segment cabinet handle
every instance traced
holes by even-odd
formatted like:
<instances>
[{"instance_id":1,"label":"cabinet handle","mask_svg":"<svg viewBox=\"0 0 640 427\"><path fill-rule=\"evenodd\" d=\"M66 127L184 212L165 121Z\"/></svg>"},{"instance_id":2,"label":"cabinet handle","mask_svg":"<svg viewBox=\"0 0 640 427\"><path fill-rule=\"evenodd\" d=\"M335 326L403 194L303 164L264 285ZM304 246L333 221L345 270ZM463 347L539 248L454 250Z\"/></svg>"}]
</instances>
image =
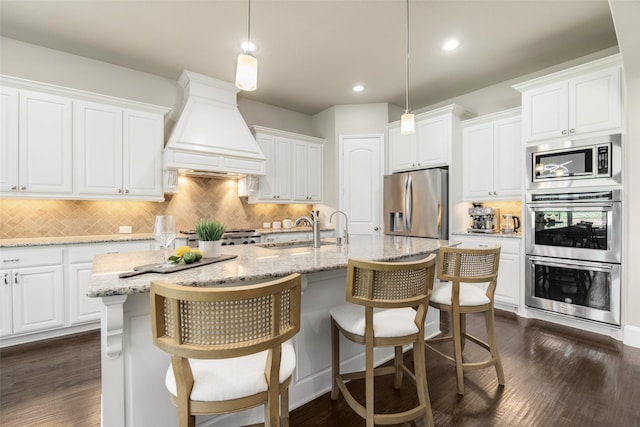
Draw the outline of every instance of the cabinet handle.
<instances>
[{"instance_id":1,"label":"cabinet handle","mask_svg":"<svg viewBox=\"0 0 640 427\"><path fill-rule=\"evenodd\" d=\"M488 193L489 196L492 194L490 190Z\"/></svg>"},{"instance_id":2,"label":"cabinet handle","mask_svg":"<svg viewBox=\"0 0 640 427\"><path fill-rule=\"evenodd\" d=\"M4 259L3 262L6 263L11 263L20 261L20 259L16 258L18 259Z\"/></svg>"},{"instance_id":3,"label":"cabinet handle","mask_svg":"<svg viewBox=\"0 0 640 427\"><path fill-rule=\"evenodd\" d=\"M124 192L125 194L129 194L129 190L127 189L125 189Z\"/></svg>"},{"instance_id":4,"label":"cabinet handle","mask_svg":"<svg viewBox=\"0 0 640 427\"><path fill-rule=\"evenodd\" d=\"M5 271L4 276L4 281L5 285L8 285L9 283L9 273L6 273Z\"/></svg>"},{"instance_id":5,"label":"cabinet handle","mask_svg":"<svg viewBox=\"0 0 640 427\"><path fill-rule=\"evenodd\" d=\"M117 190L118 194L122 194L122 189L119 189Z\"/></svg>"},{"instance_id":6,"label":"cabinet handle","mask_svg":"<svg viewBox=\"0 0 640 427\"><path fill-rule=\"evenodd\" d=\"M575 129L570 129L569 132L570 133L572 134L575 133Z\"/></svg>"},{"instance_id":7,"label":"cabinet handle","mask_svg":"<svg viewBox=\"0 0 640 427\"><path fill-rule=\"evenodd\" d=\"M380 228L376 226L375 228L374 226L374 231L378 231L379 229Z\"/></svg>"},{"instance_id":8,"label":"cabinet handle","mask_svg":"<svg viewBox=\"0 0 640 427\"><path fill-rule=\"evenodd\" d=\"M566 130L562 130L561 134L563 135L567 135L567 130L565 129Z\"/></svg>"},{"instance_id":9,"label":"cabinet handle","mask_svg":"<svg viewBox=\"0 0 640 427\"><path fill-rule=\"evenodd\" d=\"M17 190L17 185L11 185L10 189L13 190Z\"/></svg>"},{"instance_id":10,"label":"cabinet handle","mask_svg":"<svg viewBox=\"0 0 640 427\"><path fill-rule=\"evenodd\" d=\"M20 283L18 281L19 275L20 274L16 272L14 275L14 283L16 284Z\"/></svg>"},{"instance_id":11,"label":"cabinet handle","mask_svg":"<svg viewBox=\"0 0 640 427\"><path fill-rule=\"evenodd\" d=\"M25 185L21 185L20 188L20 190L26 190L26 186Z\"/></svg>"}]
</instances>

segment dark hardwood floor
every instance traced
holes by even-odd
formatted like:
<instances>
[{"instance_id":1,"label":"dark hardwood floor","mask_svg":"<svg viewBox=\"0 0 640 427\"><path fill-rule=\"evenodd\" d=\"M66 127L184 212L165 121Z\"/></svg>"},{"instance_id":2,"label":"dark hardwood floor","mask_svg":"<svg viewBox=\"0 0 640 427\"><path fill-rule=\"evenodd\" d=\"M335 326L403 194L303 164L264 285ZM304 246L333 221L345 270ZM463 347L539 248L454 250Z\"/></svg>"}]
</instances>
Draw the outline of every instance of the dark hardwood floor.
<instances>
[{"instance_id":1,"label":"dark hardwood floor","mask_svg":"<svg viewBox=\"0 0 640 427\"><path fill-rule=\"evenodd\" d=\"M499 312L497 319L498 338L506 377L506 385L498 388L495 371L490 369L467 373L465 377L465 396L459 397L455 390L455 373L452 365L432 352L427 352L429 389L436 426L640 426L640 349L627 347L612 339L535 320L520 319L512 315ZM87 427L100 425L100 376L99 337L96 332L72 337L2 349L0 353L0 425L5 427L30 426L78 426ZM326 394L291 412L291 426L363 426L364 422L346 404L342 397L335 403ZM412 383L405 378L401 391L393 390L390 377L376 382L376 409L381 412L402 410L414 405L416 397ZM483 336L482 317L468 316L470 332ZM466 351L470 360L484 355L469 342ZM363 390L361 381L353 381L348 385L354 390ZM423 426L421 422L404 424L408 426ZM449 329L446 320L442 327Z\"/></svg>"}]
</instances>

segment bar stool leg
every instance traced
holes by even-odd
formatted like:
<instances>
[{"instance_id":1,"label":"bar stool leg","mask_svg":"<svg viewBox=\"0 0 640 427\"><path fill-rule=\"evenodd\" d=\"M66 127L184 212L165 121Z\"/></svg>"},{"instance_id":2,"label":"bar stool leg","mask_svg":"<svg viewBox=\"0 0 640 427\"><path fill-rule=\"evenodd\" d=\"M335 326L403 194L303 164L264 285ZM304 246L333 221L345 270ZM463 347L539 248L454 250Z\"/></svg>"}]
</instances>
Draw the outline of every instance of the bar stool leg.
<instances>
[{"instance_id":1,"label":"bar stool leg","mask_svg":"<svg viewBox=\"0 0 640 427\"><path fill-rule=\"evenodd\" d=\"M365 371L366 415L366 427L374 427L374 370L374 352L373 339L366 340L365 362L366 366Z\"/></svg>"},{"instance_id":2,"label":"bar stool leg","mask_svg":"<svg viewBox=\"0 0 640 427\"><path fill-rule=\"evenodd\" d=\"M453 327L453 336L454 358L456 367L457 389L459 395L464 395L464 383L463 370L462 349L461 324L461 316L458 309L454 306L452 311Z\"/></svg>"},{"instance_id":3,"label":"bar stool leg","mask_svg":"<svg viewBox=\"0 0 640 427\"><path fill-rule=\"evenodd\" d=\"M466 314L464 313L460 313L460 331L461 347L461 351L464 351L466 340Z\"/></svg>"},{"instance_id":4,"label":"bar stool leg","mask_svg":"<svg viewBox=\"0 0 640 427\"><path fill-rule=\"evenodd\" d=\"M338 379L337 378L340 372L340 362L339 357L340 353L339 348L339 331L335 320L331 317L331 337L332 359L332 370L331 375L332 375L331 398L334 401L338 399L340 392L339 388L337 384Z\"/></svg>"},{"instance_id":5,"label":"bar stool leg","mask_svg":"<svg viewBox=\"0 0 640 427\"><path fill-rule=\"evenodd\" d=\"M414 343L413 351L414 363L414 369L416 377L416 385L420 404L425 405L425 426L434 426L433 414L428 391L425 354L426 349L424 345L424 340L420 340L416 343Z\"/></svg>"},{"instance_id":6,"label":"bar stool leg","mask_svg":"<svg viewBox=\"0 0 640 427\"><path fill-rule=\"evenodd\" d=\"M395 368L394 389L400 389L402 382L403 376L403 372L401 368L403 364L403 357L402 346L395 346L395 353L394 364Z\"/></svg>"},{"instance_id":7,"label":"bar stool leg","mask_svg":"<svg viewBox=\"0 0 640 427\"><path fill-rule=\"evenodd\" d=\"M502 365L498 349L497 338L496 340L495 329L494 312L493 307L485 313L486 324L488 340L491 355L494 360L499 385L504 386L505 382L504 374Z\"/></svg>"},{"instance_id":8,"label":"bar stool leg","mask_svg":"<svg viewBox=\"0 0 640 427\"><path fill-rule=\"evenodd\" d=\"M280 407L281 423L281 427L289 427L289 390L288 388L281 393Z\"/></svg>"}]
</instances>

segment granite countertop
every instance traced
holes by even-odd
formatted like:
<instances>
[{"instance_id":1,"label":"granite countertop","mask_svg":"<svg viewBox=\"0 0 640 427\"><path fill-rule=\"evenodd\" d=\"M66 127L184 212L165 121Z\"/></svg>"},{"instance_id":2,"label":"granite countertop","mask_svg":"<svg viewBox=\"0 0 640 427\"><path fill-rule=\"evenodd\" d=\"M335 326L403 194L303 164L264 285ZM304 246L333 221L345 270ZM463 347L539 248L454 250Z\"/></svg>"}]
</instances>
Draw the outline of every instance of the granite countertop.
<instances>
[{"instance_id":1,"label":"granite countertop","mask_svg":"<svg viewBox=\"0 0 640 427\"><path fill-rule=\"evenodd\" d=\"M153 233L138 233L134 234L120 234L98 235L76 236L52 237L26 238L0 239L0 248L38 246L55 245L93 243L115 242L124 241L133 241L154 240Z\"/></svg>"},{"instance_id":2,"label":"granite countertop","mask_svg":"<svg viewBox=\"0 0 640 427\"><path fill-rule=\"evenodd\" d=\"M468 236L492 238L503 238L522 239L522 232L514 233L477 233L469 232L463 231L465 232L451 232L452 236L458 235L463 236Z\"/></svg>"},{"instance_id":3,"label":"granite countertop","mask_svg":"<svg viewBox=\"0 0 640 427\"><path fill-rule=\"evenodd\" d=\"M88 296L97 297L143 293L148 292L151 280L161 279L171 283L194 286L206 286L283 277L292 273L311 273L345 268L349 258L382 261L393 261L408 256L425 255L437 251L439 247L448 245L448 241L432 239L382 235L380 236L352 236L349 246L323 245L319 248L306 247L288 248L266 248L259 245L225 246L221 253L239 256L234 259L168 274L149 273L124 279L118 277L119 273L133 270L137 266L163 262L163 251L157 251L104 254L95 256Z\"/></svg>"}]
</instances>

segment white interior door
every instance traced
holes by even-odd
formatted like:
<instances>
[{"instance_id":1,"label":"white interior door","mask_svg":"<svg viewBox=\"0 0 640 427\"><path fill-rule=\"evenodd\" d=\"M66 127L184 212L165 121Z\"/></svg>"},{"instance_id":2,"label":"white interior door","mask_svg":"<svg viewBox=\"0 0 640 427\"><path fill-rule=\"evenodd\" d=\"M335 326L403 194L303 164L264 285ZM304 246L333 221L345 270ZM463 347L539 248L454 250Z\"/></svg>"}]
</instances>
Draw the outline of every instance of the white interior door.
<instances>
[{"instance_id":1,"label":"white interior door","mask_svg":"<svg viewBox=\"0 0 640 427\"><path fill-rule=\"evenodd\" d=\"M382 178L382 157L383 135L354 135L354 136L340 136L340 174L341 180L340 185L341 193L340 208L349 216L349 230L350 234L370 235L380 233ZM341 235L340 230L337 235Z\"/></svg>"}]
</instances>

